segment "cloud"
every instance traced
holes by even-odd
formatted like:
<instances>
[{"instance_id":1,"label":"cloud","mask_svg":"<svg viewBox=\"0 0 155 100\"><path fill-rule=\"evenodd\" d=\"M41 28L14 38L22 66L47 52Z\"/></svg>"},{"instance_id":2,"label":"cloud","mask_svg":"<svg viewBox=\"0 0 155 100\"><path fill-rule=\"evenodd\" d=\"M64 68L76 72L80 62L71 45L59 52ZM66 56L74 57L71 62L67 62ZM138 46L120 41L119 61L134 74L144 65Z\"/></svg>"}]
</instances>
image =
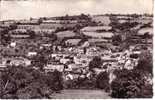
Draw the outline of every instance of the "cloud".
<instances>
[{"instance_id":1,"label":"cloud","mask_svg":"<svg viewBox=\"0 0 155 100\"><path fill-rule=\"evenodd\" d=\"M71 15L83 13L91 14L95 14L114 13L152 13L153 5L153 0L7 0L3 1L5 0L1 1L0 12L0 20L7 19L19 19L34 17L39 17L48 16L46 17L53 16L59 16L67 14Z\"/></svg>"}]
</instances>

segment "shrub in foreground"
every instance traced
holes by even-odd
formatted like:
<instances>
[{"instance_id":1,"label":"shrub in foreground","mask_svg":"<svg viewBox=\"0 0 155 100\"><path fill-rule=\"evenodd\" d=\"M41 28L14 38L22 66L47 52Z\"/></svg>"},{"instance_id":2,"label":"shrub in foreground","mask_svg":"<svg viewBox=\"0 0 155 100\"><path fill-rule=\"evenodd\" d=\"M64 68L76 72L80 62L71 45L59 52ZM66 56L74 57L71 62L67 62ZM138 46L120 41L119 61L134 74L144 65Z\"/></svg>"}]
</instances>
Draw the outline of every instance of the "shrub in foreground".
<instances>
[{"instance_id":1,"label":"shrub in foreground","mask_svg":"<svg viewBox=\"0 0 155 100\"><path fill-rule=\"evenodd\" d=\"M146 84L146 80L144 78L144 73L143 75L142 71L136 70L124 70L126 69L119 71L115 71L115 73L117 76L117 78L111 83L111 87L112 91L111 96L115 98L151 98L153 96L152 89L152 85L150 84Z\"/></svg>"},{"instance_id":2,"label":"shrub in foreground","mask_svg":"<svg viewBox=\"0 0 155 100\"><path fill-rule=\"evenodd\" d=\"M61 80L60 76L61 74L57 72L53 72L51 76L50 74L50 77L44 73L39 71L40 70L35 70L31 68L26 68L21 66L15 67L17 66L11 66L3 72L1 73L0 78L0 98L7 99L19 99L42 98L51 98L51 95L54 91L58 91L62 89L62 86L60 89L59 87L61 84ZM58 79L60 80L55 80ZM51 84L46 84L49 83Z\"/></svg>"}]
</instances>

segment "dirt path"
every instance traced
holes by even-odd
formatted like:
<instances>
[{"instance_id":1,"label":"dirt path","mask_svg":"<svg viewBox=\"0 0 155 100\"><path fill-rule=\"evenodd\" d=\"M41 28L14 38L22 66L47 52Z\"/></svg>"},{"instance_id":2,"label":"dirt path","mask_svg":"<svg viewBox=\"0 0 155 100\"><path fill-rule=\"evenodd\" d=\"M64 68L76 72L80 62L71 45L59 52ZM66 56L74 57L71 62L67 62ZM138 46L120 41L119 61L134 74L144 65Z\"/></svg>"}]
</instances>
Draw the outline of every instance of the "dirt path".
<instances>
[{"instance_id":1,"label":"dirt path","mask_svg":"<svg viewBox=\"0 0 155 100\"><path fill-rule=\"evenodd\" d=\"M62 90L61 93L57 93L52 95L53 99L105 99L112 98L108 95L109 94L101 90L80 90L72 89L74 90L71 89L69 90Z\"/></svg>"}]
</instances>

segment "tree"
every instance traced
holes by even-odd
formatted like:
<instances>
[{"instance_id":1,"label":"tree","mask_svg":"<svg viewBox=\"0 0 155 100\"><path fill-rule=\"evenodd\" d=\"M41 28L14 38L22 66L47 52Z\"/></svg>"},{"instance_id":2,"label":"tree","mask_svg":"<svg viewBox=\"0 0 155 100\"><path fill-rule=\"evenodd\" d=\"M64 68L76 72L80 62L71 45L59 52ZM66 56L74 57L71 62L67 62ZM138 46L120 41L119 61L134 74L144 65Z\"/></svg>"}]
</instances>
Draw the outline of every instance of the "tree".
<instances>
[{"instance_id":1,"label":"tree","mask_svg":"<svg viewBox=\"0 0 155 100\"><path fill-rule=\"evenodd\" d=\"M55 91L59 91L63 89L63 82L62 84L63 80L62 77L62 73L56 70L53 71L55 72L50 73L52 72L48 73L47 79L48 77L47 83L51 89Z\"/></svg>"},{"instance_id":2,"label":"tree","mask_svg":"<svg viewBox=\"0 0 155 100\"><path fill-rule=\"evenodd\" d=\"M96 87L101 89L105 89L107 92L110 88L109 79L109 74L106 72L101 72L101 73L97 75L96 82Z\"/></svg>"},{"instance_id":3,"label":"tree","mask_svg":"<svg viewBox=\"0 0 155 100\"><path fill-rule=\"evenodd\" d=\"M57 35L52 33L50 34L45 34L46 37L48 37L50 42L53 42L57 40Z\"/></svg>"},{"instance_id":4,"label":"tree","mask_svg":"<svg viewBox=\"0 0 155 100\"><path fill-rule=\"evenodd\" d=\"M121 35L115 35L112 37L112 41L114 45L119 45L122 41Z\"/></svg>"},{"instance_id":5,"label":"tree","mask_svg":"<svg viewBox=\"0 0 155 100\"><path fill-rule=\"evenodd\" d=\"M36 54L36 58L35 56L33 60L33 64L36 68L37 66L41 71L45 70L43 68L45 67L43 66L47 64L47 60L45 56L45 54L38 54L37 56Z\"/></svg>"},{"instance_id":6,"label":"tree","mask_svg":"<svg viewBox=\"0 0 155 100\"><path fill-rule=\"evenodd\" d=\"M143 38L146 39L150 38L149 32L145 32L147 33L144 33Z\"/></svg>"},{"instance_id":7,"label":"tree","mask_svg":"<svg viewBox=\"0 0 155 100\"><path fill-rule=\"evenodd\" d=\"M153 75L153 59L152 55L149 51L143 50L145 51L141 51L143 52L141 53L139 58L140 58L138 62L138 65L134 68L140 70L145 73L149 73Z\"/></svg>"},{"instance_id":8,"label":"tree","mask_svg":"<svg viewBox=\"0 0 155 100\"><path fill-rule=\"evenodd\" d=\"M91 60L93 61L90 61L89 66L89 70L92 70L94 68L100 68L102 64L102 59L100 57L96 56Z\"/></svg>"},{"instance_id":9,"label":"tree","mask_svg":"<svg viewBox=\"0 0 155 100\"><path fill-rule=\"evenodd\" d=\"M27 30L27 32L30 36L31 39L34 39L36 36L35 32L31 30Z\"/></svg>"},{"instance_id":10,"label":"tree","mask_svg":"<svg viewBox=\"0 0 155 100\"><path fill-rule=\"evenodd\" d=\"M112 89L111 95L112 97L117 98L151 98L153 96L152 89L152 85L150 84L146 84L146 80L144 79L144 75L142 71L138 70L130 70L125 69L121 70L117 70L113 73L116 75L116 78L112 81L111 86L111 91ZM147 91L147 95L146 93L145 91Z\"/></svg>"},{"instance_id":11,"label":"tree","mask_svg":"<svg viewBox=\"0 0 155 100\"><path fill-rule=\"evenodd\" d=\"M63 85L62 84L60 81L62 81L61 78L61 74L58 72L53 72L51 76L50 77L44 73L39 71L40 70L35 70L31 67L13 66L9 66L8 68L1 73L0 78L0 98L4 99L8 98L13 99L25 99L36 98L34 99L43 98L51 98L50 96L53 92L54 91L60 91L62 88L59 87Z\"/></svg>"},{"instance_id":12,"label":"tree","mask_svg":"<svg viewBox=\"0 0 155 100\"><path fill-rule=\"evenodd\" d=\"M9 33L8 34L9 30L7 27L6 29L4 29L2 30L0 36L1 34L1 42L3 45L7 45L10 44L11 40L11 37Z\"/></svg>"},{"instance_id":13,"label":"tree","mask_svg":"<svg viewBox=\"0 0 155 100\"><path fill-rule=\"evenodd\" d=\"M10 31L11 30L17 29L17 24L15 22L13 25L12 23L9 27Z\"/></svg>"},{"instance_id":14,"label":"tree","mask_svg":"<svg viewBox=\"0 0 155 100\"><path fill-rule=\"evenodd\" d=\"M115 35L112 37L112 41L115 42L115 41L118 42L122 42L121 36L119 35Z\"/></svg>"}]
</instances>

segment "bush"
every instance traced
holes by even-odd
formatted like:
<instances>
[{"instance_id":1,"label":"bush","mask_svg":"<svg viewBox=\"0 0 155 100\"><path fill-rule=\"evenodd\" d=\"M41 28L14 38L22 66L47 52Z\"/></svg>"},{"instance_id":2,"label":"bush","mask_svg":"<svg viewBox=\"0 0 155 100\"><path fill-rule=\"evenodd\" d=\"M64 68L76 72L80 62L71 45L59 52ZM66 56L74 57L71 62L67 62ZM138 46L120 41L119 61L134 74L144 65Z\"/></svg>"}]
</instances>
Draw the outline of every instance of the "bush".
<instances>
[{"instance_id":1,"label":"bush","mask_svg":"<svg viewBox=\"0 0 155 100\"><path fill-rule=\"evenodd\" d=\"M139 56L138 54L131 54L130 57L131 58L137 59Z\"/></svg>"},{"instance_id":2,"label":"bush","mask_svg":"<svg viewBox=\"0 0 155 100\"><path fill-rule=\"evenodd\" d=\"M3 72L2 73L0 77L0 98L5 98L3 99L10 98L14 99L17 98L22 99L39 98L51 98L50 95L55 91L60 91L62 88L62 82L61 73L56 71L52 73L50 74L52 75L47 75L44 73L37 70L31 69L33 68L26 68L21 66L15 67L17 66L11 66Z\"/></svg>"},{"instance_id":3,"label":"bush","mask_svg":"<svg viewBox=\"0 0 155 100\"><path fill-rule=\"evenodd\" d=\"M47 78L46 82L49 87L53 90L55 91L59 91L63 89L63 84L62 73L56 70L53 72L48 73L46 78Z\"/></svg>"},{"instance_id":4,"label":"bush","mask_svg":"<svg viewBox=\"0 0 155 100\"><path fill-rule=\"evenodd\" d=\"M93 61L90 61L89 66L89 70L92 70L94 68L100 68L102 64L102 59L100 57L96 56L91 60Z\"/></svg>"},{"instance_id":5,"label":"bush","mask_svg":"<svg viewBox=\"0 0 155 100\"><path fill-rule=\"evenodd\" d=\"M101 72L98 76L97 74L96 83L96 87L102 89L106 90L104 91L109 91L109 86L110 88L109 81L109 74L106 72Z\"/></svg>"},{"instance_id":6,"label":"bush","mask_svg":"<svg viewBox=\"0 0 155 100\"><path fill-rule=\"evenodd\" d=\"M95 84L96 80L95 78L90 79L86 78L77 78L79 79L69 80L65 81L64 84L64 88L69 89L95 89L96 87L96 82Z\"/></svg>"},{"instance_id":7,"label":"bush","mask_svg":"<svg viewBox=\"0 0 155 100\"><path fill-rule=\"evenodd\" d=\"M153 58L151 53L147 51L143 51L140 55L139 59L140 58L140 60L138 62L138 64L135 69L143 71L145 73L146 72L147 73L151 73L153 76L153 59L151 58Z\"/></svg>"},{"instance_id":8,"label":"bush","mask_svg":"<svg viewBox=\"0 0 155 100\"><path fill-rule=\"evenodd\" d=\"M151 84L147 84L146 86L143 74L140 70L127 70L125 69L120 71L115 71L115 73L117 76L117 78L116 79L112 81L111 86L112 91L111 96L115 98L147 98L145 97L150 98L152 97L152 89Z\"/></svg>"}]
</instances>

